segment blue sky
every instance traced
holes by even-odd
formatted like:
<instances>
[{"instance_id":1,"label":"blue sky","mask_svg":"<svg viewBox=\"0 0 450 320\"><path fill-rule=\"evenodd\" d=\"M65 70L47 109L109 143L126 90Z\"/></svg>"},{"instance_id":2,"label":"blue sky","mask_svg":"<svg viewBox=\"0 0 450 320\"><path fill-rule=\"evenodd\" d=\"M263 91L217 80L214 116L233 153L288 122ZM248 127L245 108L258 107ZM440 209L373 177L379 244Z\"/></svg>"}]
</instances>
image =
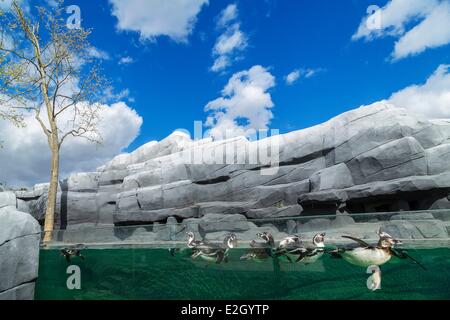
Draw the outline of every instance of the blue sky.
<instances>
[{"instance_id":1,"label":"blue sky","mask_svg":"<svg viewBox=\"0 0 450 320\"><path fill-rule=\"evenodd\" d=\"M439 64L449 63L449 45L394 62L388 60L396 38L388 37L375 41L352 41L352 37L365 15L368 6L374 4L383 7L388 1L338 1L324 0L312 1L300 0L234 1L216 0L203 7L187 43L179 43L166 36L157 37L152 41L141 41L139 32L117 31L117 18L111 15L112 5L106 1L76 1L82 10L83 26L93 28L91 41L94 46L109 53L114 58L104 62L105 73L113 80L116 91L129 89L134 101L129 103L144 119L140 135L130 147L131 149L152 139L160 140L178 128L192 129L194 120L205 120L204 106L210 101L216 98L233 73L258 65L269 68L277 83L270 91L274 105L270 127L285 132L307 127L324 121L347 110L386 98L395 92L412 84L423 83ZM248 45L241 55L241 59L228 68L224 74L209 71L213 62L212 49L220 32L216 27L217 17L226 6L236 3L242 30L248 36ZM301 79L289 87L282 79L293 70L302 68L320 69L319 73L308 79ZM135 62L129 65L118 65L116 57L131 56Z\"/></svg>"},{"instance_id":2,"label":"blue sky","mask_svg":"<svg viewBox=\"0 0 450 320\"><path fill-rule=\"evenodd\" d=\"M82 27L93 29L90 38L93 53L102 61L105 74L111 81L111 87L103 93L107 102L102 109L103 123L101 129L103 143L100 147L79 139L68 140L62 148L61 175L94 170L121 152L129 152L152 140L161 140L180 128L193 132L195 121L202 121L213 136L222 129L232 129L237 135L252 127L278 129L283 133L319 124L348 110L383 101L429 119L450 118L450 0L233 0L66 0L65 5L76 5L81 9ZM4 144L0 152L0 178L14 185L29 185L48 180L49 154L44 135L37 135L40 129L32 115L25 115L26 128L18 128L0 119L0 136ZM31 7L38 2L32 0L22 0ZM367 12L370 5L376 5L376 11ZM47 4L53 5L56 0L45 0Z\"/></svg>"}]
</instances>

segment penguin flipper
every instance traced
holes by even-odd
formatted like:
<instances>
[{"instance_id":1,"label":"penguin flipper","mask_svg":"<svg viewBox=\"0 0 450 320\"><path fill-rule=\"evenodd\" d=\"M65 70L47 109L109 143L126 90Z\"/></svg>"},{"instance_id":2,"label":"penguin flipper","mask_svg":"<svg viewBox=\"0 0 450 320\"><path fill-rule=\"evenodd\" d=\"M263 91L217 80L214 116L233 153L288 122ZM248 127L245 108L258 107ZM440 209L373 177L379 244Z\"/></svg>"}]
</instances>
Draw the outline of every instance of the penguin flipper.
<instances>
[{"instance_id":1,"label":"penguin flipper","mask_svg":"<svg viewBox=\"0 0 450 320\"><path fill-rule=\"evenodd\" d=\"M424 265L423 265L417 260L410 255L409 254L406 250L396 249L391 249L392 254L398 258L403 259L409 259L426 271L427 270Z\"/></svg>"},{"instance_id":2,"label":"penguin flipper","mask_svg":"<svg viewBox=\"0 0 450 320\"><path fill-rule=\"evenodd\" d=\"M222 252L218 252L217 255L216 264L220 264L224 259L224 253Z\"/></svg>"},{"instance_id":3,"label":"penguin flipper","mask_svg":"<svg viewBox=\"0 0 450 320\"><path fill-rule=\"evenodd\" d=\"M71 260L70 255L66 254L64 255L67 262L70 263L71 263Z\"/></svg>"},{"instance_id":4,"label":"penguin flipper","mask_svg":"<svg viewBox=\"0 0 450 320\"><path fill-rule=\"evenodd\" d=\"M360 239L349 236L341 236L344 238L352 240L356 242L362 246L362 247L367 248L373 248L373 246L368 244L368 243Z\"/></svg>"}]
</instances>

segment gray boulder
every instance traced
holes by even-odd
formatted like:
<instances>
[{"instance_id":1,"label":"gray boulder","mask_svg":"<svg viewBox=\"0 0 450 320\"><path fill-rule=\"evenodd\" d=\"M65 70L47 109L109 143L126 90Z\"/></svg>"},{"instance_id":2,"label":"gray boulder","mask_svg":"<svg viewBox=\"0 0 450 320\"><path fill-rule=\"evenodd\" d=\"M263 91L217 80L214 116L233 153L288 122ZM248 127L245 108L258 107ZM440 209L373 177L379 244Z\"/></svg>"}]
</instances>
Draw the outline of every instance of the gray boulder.
<instances>
[{"instance_id":1,"label":"gray boulder","mask_svg":"<svg viewBox=\"0 0 450 320\"><path fill-rule=\"evenodd\" d=\"M10 191L5 191L7 192L0 192L0 209L5 207L9 207L16 208L17 204L15 193Z\"/></svg>"},{"instance_id":2,"label":"gray boulder","mask_svg":"<svg viewBox=\"0 0 450 320\"><path fill-rule=\"evenodd\" d=\"M39 245L41 228L35 219L29 214L17 211L9 207L0 208L0 218L1 222L0 227L0 258L0 299L22 299L30 300L34 298L34 284L38 276L39 252Z\"/></svg>"}]
</instances>

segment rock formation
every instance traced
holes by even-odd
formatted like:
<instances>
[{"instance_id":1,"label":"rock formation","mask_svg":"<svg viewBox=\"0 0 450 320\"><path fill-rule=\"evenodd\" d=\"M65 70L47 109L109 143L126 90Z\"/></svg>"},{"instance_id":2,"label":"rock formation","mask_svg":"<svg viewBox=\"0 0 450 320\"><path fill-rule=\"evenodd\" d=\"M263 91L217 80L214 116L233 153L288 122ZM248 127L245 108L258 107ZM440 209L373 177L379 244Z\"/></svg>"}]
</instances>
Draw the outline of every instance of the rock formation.
<instances>
[{"instance_id":1,"label":"rock formation","mask_svg":"<svg viewBox=\"0 0 450 320\"><path fill-rule=\"evenodd\" d=\"M94 172L73 174L59 184L57 226L62 229L79 228L85 226L154 224L154 228L165 222L199 221L198 227L205 232L223 232L217 225L210 225L209 221L223 221L244 233L249 219L343 213L340 219L348 218L343 214L384 211L403 211L429 209L450 209L450 121L428 121L386 103L378 103L347 112L317 126L265 139L266 146L259 147L259 152L278 142L278 157L279 167L275 174L268 175L262 174L266 164L253 163L248 159L254 159L259 142L240 138L218 141L208 139L193 141L188 135L177 132L159 142L151 142L128 154L121 154ZM36 185L32 191L16 192L20 208L29 212L42 223L46 197L46 185ZM229 160L230 154L223 151L227 148L235 151ZM289 231L294 231L296 227L293 221ZM199 154L203 159L196 163Z\"/></svg>"},{"instance_id":2,"label":"rock formation","mask_svg":"<svg viewBox=\"0 0 450 320\"><path fill-rule=\"evenodd\" d=\"M13 192L3 191L0 194L0 300L30 300L34 298L34 294L35 282L38 276L39 252L40 233L41 229L37 221L27 213L17 211L18 201Z\"/></svg>"}]
</instances>

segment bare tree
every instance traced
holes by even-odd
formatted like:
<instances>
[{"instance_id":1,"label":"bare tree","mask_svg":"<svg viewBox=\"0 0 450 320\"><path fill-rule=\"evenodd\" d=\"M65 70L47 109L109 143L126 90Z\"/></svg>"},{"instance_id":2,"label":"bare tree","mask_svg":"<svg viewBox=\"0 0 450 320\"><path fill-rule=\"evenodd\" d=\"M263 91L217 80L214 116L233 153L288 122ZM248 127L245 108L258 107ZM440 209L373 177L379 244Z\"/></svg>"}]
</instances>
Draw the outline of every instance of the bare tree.
<instances>
[{"instance_id":1,"label":"bare tree","mask_svg":"<svg viewBox=\"0 0 450 320\"><path fill-rule=\"evenodd\" d=\"M10 9L0 13L0 38L0 104L4 110L0 115L17 123L21 121L21 114L32 113L40 125L47 139L51 153L50 178L44 228L44 242L51 241L54 227L56 200L58 189L60 154L61 145L68 137L80 137L99 143L101 139L98 128L100 105L96 102L101 101L100 96L105 82L99 71L99 61L92 56L92 48L87 39L91 31L80 28L67 28L63 14L63 4L61 0L57 8L24 8L19 0L13 0Z\"/></svg>"}]
</instances>

